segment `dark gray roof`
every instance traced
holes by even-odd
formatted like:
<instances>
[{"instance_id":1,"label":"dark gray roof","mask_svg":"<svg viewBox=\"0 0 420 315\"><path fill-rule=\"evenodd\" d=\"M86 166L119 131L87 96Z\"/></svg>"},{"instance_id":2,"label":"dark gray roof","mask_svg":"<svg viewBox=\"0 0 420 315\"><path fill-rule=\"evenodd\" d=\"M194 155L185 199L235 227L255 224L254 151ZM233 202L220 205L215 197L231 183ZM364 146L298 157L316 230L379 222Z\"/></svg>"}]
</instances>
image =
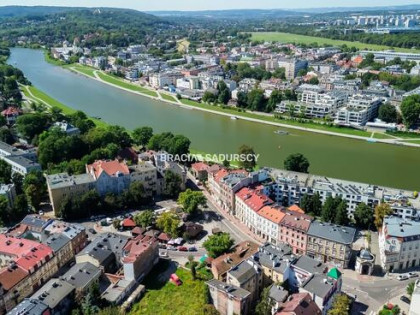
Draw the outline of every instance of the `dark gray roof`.
<instances>
[{"instance_id":1,"label":"dark gray roof","mask_svg":"<svg viewBox=\"0 0 420 315\"><path fill-rule=\"evenodd\" d=\"M68 271L63 275L63 279L72 285L77 289L83 289L87 287L92 281L100 277L101 271L99 268L88 262L76 264Z\"/></svg>"},{"instance_id":2,"label":"dark gray roof","mask_svg":"<svg viewBox=\"0 0 420 315\"><path fill-rule=\"evenodd\" d=\"M53 234L44 241L42 242L46 245L47 245L52 248L52 249L55 253L57 252L69 243L71 242L70 238L63 234Z\"/></svg>"},{"instance_id":3,"label":"dark gray roof","mask_svg":"<svg viewBox=\"0 0 420 315\"><path fill-rule=\"evenodd\" d=\"M23 156L19 155L9 155L11 156L7 156L3 157L4 160L13 162L27 169L33 169L31 168L41 169L41 165Z\"/></svg>"},{"instance_id":4,"label":"dark gray roof","mask_svg":"<svg viewBox=\"0 0 420 315\"><path fill-rule=\"evenodd\" d=\"M328 296L334 284L333 280L328 280L327 276L324 274L316 274L307 281L307 282L302 285L302 288L312 294L314 294L319 297L323 299L327 296Z\"/></svg>"},{"instance_id":5,"label":"dark gray roof","mask_svg":"<svg viewBox=\"0 0 420 315\"><path fill-rule=\"evenodd\" d=\"M243 299L247 298L251 293L248 291L238 287L231 285L226 284L226 283L219 280L214 279L209 281L208 280L207 285L208 285L215 288L219 291L221 291L231 295L242 300Z\"/></svg>"},{"instance_id":6,"label":"dark gray roof","mask_svg":"<svg viewBox=\"0 0 420 315\"><path fill-rule=\"evenodd\" d=\"M252 264L254 262L251 262L243 261L231 269L228 273L231 276L237 279L237 281L241 284L248 282L251 278L255 277L256 274L261 272L260 268L255 264L255 265L258 270L259 271L256 270Z\"/></svg>"},{"instance_id":7,"label":"dark gray roof","mask_svg":"<svg viewBox=\"0 0 420 315\"><path fill-rule=\"evenodd\" d=\"M32 298L40 300L46 304L53 310L59 303L70 295L74 291L74 287L70 284L63 280L59 279L51 279L39 290L32 295Z\"/></svg>"},{"instance_id":8,"label":"dark gray roof","mask_svg":"<svg viewBox=\"0 0 420 315\"><path fill-rule=\"evenodd\" d=\"M288 291L286 290L281 286L273 284L270 289L269 292L269 297L276 302L281 303L285 301L288 295Z\"/></svg>"},{"instance_id":9,"label":"dark gray roof","mask_svg":"<svg viewBox=\"0 0 420 315\"><path fill-rule=\"evenodd\" d=\"M91 256L97 260L101 263L107 260L110 256L115 255L117 263L119 262L122 255L123 249L127 242L129 237L123 235L117 234L109 233L107 234L103 234L97 237L86 247L76 256L88 255Z\"/></svg>"},{"instance_id":10,"label":"dark gray roof","mask_svg":"<svg viewBox=\"0 0 420 315\"><path fill-rule=\"evenodd\" d=\"M45 219L39 216L35 215L28 215L24 217L24 218L21 222L21 224L25 224L26 225L35 227L40 229L49 224L49 223L53 221L50 219Z\"/></svg>"},{"instance_id":11,"label":"dark gray roof","mask_svg":"<svg viewBox=\"0 0 420 315\"><path fill-rule=\"evenodd\" d=\"M261 265L268 268L272 269L281 274L285 272L290 263L294 261L296 257L292 255L292 251L290 246L285 243L281 243L277 245L274 245L270 243L266 243L260 247L258 252L251 258L257 262Z\"/></svg>"},{"instance_id":12,"label":"dark gray roof","mask_svg":"<svg viewBox=\"0 0 420 315\"><path fill-rule=\"evenodd\" d=\"M48 305L47 305L41 301L34 299L25 299L6 314L11 315L42 315L47 309L48 311Z\"/></svg>"},{"instance_id":13,"label":"dark gray roof","mask_svg":"<svg viewBox=\"0 0 420 315\"><path fill-rule=\"evenodd\" d=\"M308 236L312 236L321 238L332 241L337 243L349 245L353 243L356 233L356 229L349 227L342 226L329 223L325 223L318 221L313 221L311 224L307 234Z\"/></svg>"},{"instance_id":14,"label":"dark gray roof","mask_svg":"<svg viewBox=\"0 0 420 315\"><path fill-rule=\"evenodd\" d=\"M303 255L297 259L293 264L294 267L297 267L308 272L313 274L318 273L323 273L327 270L327 266L321 262L306 255Z\"/></svg>"}]
</instances>

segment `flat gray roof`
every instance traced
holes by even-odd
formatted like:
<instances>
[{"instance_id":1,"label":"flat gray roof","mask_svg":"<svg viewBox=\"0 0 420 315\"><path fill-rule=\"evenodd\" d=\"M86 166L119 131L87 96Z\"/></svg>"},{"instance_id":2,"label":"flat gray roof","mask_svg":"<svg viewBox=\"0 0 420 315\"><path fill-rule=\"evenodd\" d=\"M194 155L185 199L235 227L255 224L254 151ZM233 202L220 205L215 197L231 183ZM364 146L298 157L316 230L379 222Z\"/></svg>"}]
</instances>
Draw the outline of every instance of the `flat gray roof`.
<instances>
[{"instance_id":1,"label":"flat gray roof","mask_svg":"<svg viewBox=\"0 0 420 315\"><path fill-rule=\"evenodd\" d=\"M70 187L76 185L92 183L96 182L95 181L95 180L90 174L86 174L74 175L72 176L66 173L58 173L60 174L48 175L46 177L47 182L51 189L55 189L59 188Z\"/></svg>"},{"instance_id":2,"label":"flat gray roof","mask_svg":"<svg viewBox=\"0 0 420 315\"><path fill-rule=\"evenodd\" d=\"M333 280L328 280L327 276L324 274L315 274L305 283L302 286L303 289L319 297L323 298L327 296L331 290L334 284Z\"/></svg>"},{"instance_id":3,"label":"flat gray roof","mask_svg":"<svg viewBox=\"0 0 420 315\"><path fill-rule=\"evenodd\" d=\"M25 299L17 305L11 310L6 314L11 315L41 315L46 311L48 310L48 305L43 302L36 299Z\"/></svg>"},{"instance_id":4,"label":"flat gray roof","mask_svg":"<svg viewBox=\"0 0 420 315\"><path fill-rule=\"evenodd\" d=\"M215 288L219 291L226 292L224 293L229 294L237 298L242 299L247 298L251 293L248 291L238 287L232 285L228 285L228 284L219 280L214 279L207 282L207 285L211 286Z\"/></svg>"},{"instance_id":5,"label":"flat gray roof","mask_svg":"<svg viewBox=\"0 0 420 315\"><path fill-rule=\"evenodd\" d=\"M316 220L311 223L307 235L321 238L338 243L348 245L353 244L356 232L356 229L349 227L341 226L329 223L324 223Z\"/></svg>"},{"instance_id":6,"label":"flat gray roof","mask_svg":"<svg viewBox=\"0 0 420 315\"><path fill-rule=\"evenodd\" d=\"M62 277L69 283L78 289L84 289L88 285L94 280L100 277L101 273L102 273L100 269L89 262L82 263L76 264L68 271Z\"/></svg>"},{"instance_id":7,"label":"flat gray roof","mask_svg":"<svg viewBox=\"0 0 420 315\"><path fill-rule=\"evenodd\" d=\"M395 237L403 237L403 238L419 236L420 234L420 222L415 221L411 220L405 220L401 218L393 216L384 218L384 224L386 225L386 229L387 235Z\"/></svg>"},{"instance_id":8,"label":"flat gray roof","mask_svg":"<svg viewBox=\"0 0 420 315\"><path fill-rule=\"evenodd\" d=\"M43 302L48 305L53 310L60 302L71 294L74 289L72 285L63 280L59 279L51 279L39 290L32 295L32 299L37 299Z\"/></svg>"}]
</instances>

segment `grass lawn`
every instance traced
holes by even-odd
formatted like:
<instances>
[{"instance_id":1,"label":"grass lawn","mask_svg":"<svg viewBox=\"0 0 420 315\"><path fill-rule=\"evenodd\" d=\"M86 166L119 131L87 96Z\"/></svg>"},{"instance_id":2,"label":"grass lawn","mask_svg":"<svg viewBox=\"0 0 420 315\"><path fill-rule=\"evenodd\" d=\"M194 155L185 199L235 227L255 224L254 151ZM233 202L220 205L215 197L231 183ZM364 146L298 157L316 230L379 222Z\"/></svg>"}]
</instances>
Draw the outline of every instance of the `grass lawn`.
<instances>
[{"instance_id":1,"label":"grass lawn","mask_svg":"<svg viewBox=\"0 0 420 315\"><path fill-rule=\"evenodd\" d=\"M380 133L376 132L373 136L373 138L378 139L395 139L395 138L384 133Z\"/></svg>"},{"instance_id":2,"label":"grass lawn","mask_svg":"<svg viewBox=\"0 0 420 315\"><path fill-rule=\"evenodd\" d=\"M311 36L301 35L288 33L276 32L252 32L252 40L291 43L311 44L316 42L320 45L329 45L340 46L344 44L350 47L354 46L355 47L361 50L367 49L370 50L387 50L391 48L384 45L369 44L360 42L356 42L340 40ZM418 51L410 49L404 48L392 48L392 49L396 51L409 52L416 52Z\"/></svg>"},{"instance_id":3,"label":"grass lawn","mask_svg":"<svg viewBox=\"0 0 420 315\"><path fill-rule=\"evenodd\" d=\"M95 78L94 72L96 69L86 66L77 64L73 64L71 65L67 65L63 67L70 70L73 70L70 68L73 68L78 71L93 78Z\"/></svg>"},{"instance_id":4,"label":"grass lawn","mask_svg":"<svg viewBox=\"0 0 420 315\"><path fill-rule=\"evenodd\" d=\"M174 97L165 93L160 93L160 95L161 95L163 99L174 102L175 101L176 101Z\"/></svg>"},{"instance_id":5,"label":"grass lawn","mask_svg":"<svg viewBox=\"0 0 420 315\"><path fill-rule=\"evenodd\" d=\"M145 315L166 314L174 315L178 314L183 315L204 314L203 308L206 303L206 286L204 281L198 280L193 281L189 271L181 268L176 269L176 273L182 281L182 285L178 287L167 280L163 281L160 277L170 266L170 261L161 261L145 279L143 283L147 289L145 296L136 304L133 307L130 314L140 314Z\"/></svg>"},{"instance_id":6,"label":"grass lawn","mask_svg":"<svg viewBox=\"0 0 420 315\"><path fill-rule=\"evenodd\" d=\"M119 78L106 74L102 72L97 72L98 76L104 81L127 89L142 93L150 96L157 97L157 93L153 91L131 83L125 82L123 79Z\"/></svg>"},{"instance_id":7,"label":"grass lawn","mask_svg":"<svg viewBox=\"0 0 420 315\"><path fill-rule=\"evenodd\" d=\"M278 119L271 116L261 115L253 113L245 112L240 112L234 109L226 108L222 108L218 106L205 104L186 99L182 99L181 102L184 104L202 108L215 111L226 113L239 117L246 117L266 121L285 124L293 126L297 126L305 128L309 128L313 129L333 132L351 135L361 136L366 137L370 137L371 133L361 130L336 126L331 126L323 125L311 122L305 122L305 123L292 120L284 119Z\"/></svg>"},{"instance_id":8,"label":"grass lawn","mask_svg":"<svg viewBox=\"0 0 420 315\"><path fill-rule=\"evenodd\" d=\"M410 143L420 144L420 140L413 140L411 141L405 141L403 142Z\"/></svg>"},{"instance_id":9,"label":"grass lawn","mask_svg":"<svg viewBox=\"0 0 420 315\"><path fill-rule=\"evenodd\" d=\"M416 139L420 138L420 133L409 132L399 131L387 131L387 134L404 139Z\"/></svg>"},{"instance_id":10,"label":"grass lawn","mask_svg":"<svg viewBox=\"0 0 420 315\"><path fill-rule=\"evenodd\" d=\"M39 90L36 87L32 86L27 86L23 88L22 87L22 91L25 96L31 99L33 99L32 95L48 104L49 106L56 107L60 108L63 112L63 114L68 115L73 113L77 111L65 105ZM108 125L104 122L98 119L90 118L94 122L96 126L106 126ZM31 93L31 94L27 92L26 87ZM37 101L36 98L35 101Z\"/></svg>"}]
</instances>

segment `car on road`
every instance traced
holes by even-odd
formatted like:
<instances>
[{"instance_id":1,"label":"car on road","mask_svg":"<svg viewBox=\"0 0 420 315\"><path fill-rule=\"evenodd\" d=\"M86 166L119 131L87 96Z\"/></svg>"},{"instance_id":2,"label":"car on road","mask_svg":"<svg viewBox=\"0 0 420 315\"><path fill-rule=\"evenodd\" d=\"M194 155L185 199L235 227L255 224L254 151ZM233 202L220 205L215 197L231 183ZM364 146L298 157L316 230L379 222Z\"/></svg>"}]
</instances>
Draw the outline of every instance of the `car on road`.
<instances>
[{"instance_id":1,"label":"car on road","mask_svg":"<svg viewBox=\"0 0 420 315\"><path fill-rule=\"evenodd\" d=\"M175 246L169 245L167 247L168 250L177 251L177 248Z\"/></svg>"},{"instance_id":2,"label":"car on road","mask_svg":"<svg viewBox=\"0 0 420 315\"><path fill-rule=\"evenodd\" d=\"M178 250L184 252L188 251L188 248L184 246L180 246L179 248L178 246Z\"/></svg>"},{"instance_id":3,"label":"car on road","mask_svg":"<svg viewBox=\"0 0 420 315\"><path fill-rule=\"evenodd\" d=\"M193 246L194 247L189 247L188 250L190 252L196 252L197 250L197 248Z\"/></svg>"},{"instance_id":4,"label":"car on road","mask_svg":"<svg viewBox=\"0 0 420 315\"><path fill-rule=\"evenodd\" d=\"M410 272L406 274L411 278L418 277L419 276L418 273L413 272Z\"/></svg>"},{"instance_id":5,"label":"car on road","mask_svg":"<svg viewBox=\"0 0 420 315\"><path fill-rule=\"evenodd\" d=\"M92 234L96 234L97 233L93 228L89 228L89 230L88 231Z\"/></svg>"},{"instance_id":6,"label":"car on road","mask_svg":"<svg viewBox=\"0 0 420 315\"><path fill-rule=\"evenodd\" d=\"M411 302L409 298L403 295L403 296L400 297L400 300L408 304L412 303Z\"/></svg>"},{"instance_id":7,"label":"car on road","mask_svg":"<svg viewBox=\"0 0 420 315\"><path fill-rule=\"evenodd\" d=\"M165 251L163 252L159 252L159 257L164 258L165 258L169 257L168 253Z\"/></svg>"},{"instance_id":8,"label":"car on road","mask_svg":"<svg viewBox=\"0 0 420 315\"><path fill-rule=\"evenodd\" d=\"M397 280L401 281L409 279L409 276L406 274L400 274L397 278Z\"/></svg>"},{"instance_id":9,"label":"car on road","mask_svg":"<svg viewBox=\"0 0 420 315\"><path fill-rule=\"evenodd\" d=\"M160 244L157 246L161 249L166 249L167 247L167 245L165 244Z\"/></svg>"}]
</instances>

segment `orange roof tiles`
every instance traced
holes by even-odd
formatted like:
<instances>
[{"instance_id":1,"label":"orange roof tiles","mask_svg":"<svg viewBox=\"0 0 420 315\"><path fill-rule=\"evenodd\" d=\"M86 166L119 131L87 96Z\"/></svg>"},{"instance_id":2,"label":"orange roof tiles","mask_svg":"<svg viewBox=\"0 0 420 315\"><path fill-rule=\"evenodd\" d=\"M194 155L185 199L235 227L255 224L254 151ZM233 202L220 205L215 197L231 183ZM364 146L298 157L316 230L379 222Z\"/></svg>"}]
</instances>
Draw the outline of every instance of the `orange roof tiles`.
<instances>
[{"instance_id":1,"label":"orange roof tiles","mask_svg":"<svg viewBox=\"0 0 420 315\"><path fill-rule=\"evenodd\" d=\"M27 253L26 253L16 260L16 264L21 267L25 270L29 272L30 272L30 270L36 267L40 262L44 262L48 260L47 257L51 258L53 256L53 252L51 248L43 244L38 244L38 246L34 248L33 248Z\"/></svg>"},{"instance_id":2,"label":"orange roof tiles","mask_svg":"<svg viewBox=\"0 0 420 315\"><path fill-rule=\"evenodd\" d=\"M283 219L280 223L280 224L284 226L301 230L307 232L309 229L312 218L313 217L311 217L307 215L292 211L285 211L285 215Z\"/></svg>"},{"instance_id":3,"label":"orange roof tiles","mask_svg":"<svg viewBox=\"0 0 420 315\"><path fill-rule=\"evenodd\" d=\"M19 266L14 266L16 267L6 267L1 270L0 271L0 285L3 289L7 291L11 289L21 281L28 276L28 272L27 272Z\"/></svg>"},{"instance_id":4,"label":"orange roof tiles","mask_svg":"<svg viewBox=\"0 0 420 315\"><path fill-rule=\"evenodd\" d=\"M288 210L301 213L305 213L305 211L295 204L291 206L288 209Z\"/></svg>"},{"instance_id":5,"label":"orange roof tiles","mask_svg":"<svg viewBox=\"0 0 420 315\"><path fill-rule=\"evenodd\" d=\"M7 256L20 257L24 254L28 253L31 249L36 247L40 245L38 242L30 240L25 239L21 239L11 236L7 236L3 234L0 234L0 253L1 253Z\"/></svg>"},{"instance_id":6,"label":"orange roof tiles","mask_svg":"<svg viewBox=\"0 0 420 315\"><path fill-rule=\"evenodd\" d=\"M197 171L207 171L209 169L209 165L205 163L201 162L198 162L193 164L192 163L191 168Z\"/></svg>"},{"instance_id":7,"label":"orange roof tiles","mask_svg":"<svg viewBox=\"0 0 420 315\"><path fill-rule=\"evenodd\" d=\"M101 174L103 172L107 173L110 176L116 176L117 173L121 173L127 175L129 174L129 170L128 167L125 162L120 162L117 160L109 161L99 160L87 166L89 172L93 172L96 178L98 178Z\"/></svg>"},{"instance_id":8,"label":"orange roof tiles","mask_svg":"<svg viewBox=\"0 0 420 315\"><path fill-rule=\"evenodd\" d=\"M279 209L271 206L264 206L258 213L259 215L269 220L274 223L278 224L281 222L285 215L286 214Z\"/></svg>"}]
</instances>

